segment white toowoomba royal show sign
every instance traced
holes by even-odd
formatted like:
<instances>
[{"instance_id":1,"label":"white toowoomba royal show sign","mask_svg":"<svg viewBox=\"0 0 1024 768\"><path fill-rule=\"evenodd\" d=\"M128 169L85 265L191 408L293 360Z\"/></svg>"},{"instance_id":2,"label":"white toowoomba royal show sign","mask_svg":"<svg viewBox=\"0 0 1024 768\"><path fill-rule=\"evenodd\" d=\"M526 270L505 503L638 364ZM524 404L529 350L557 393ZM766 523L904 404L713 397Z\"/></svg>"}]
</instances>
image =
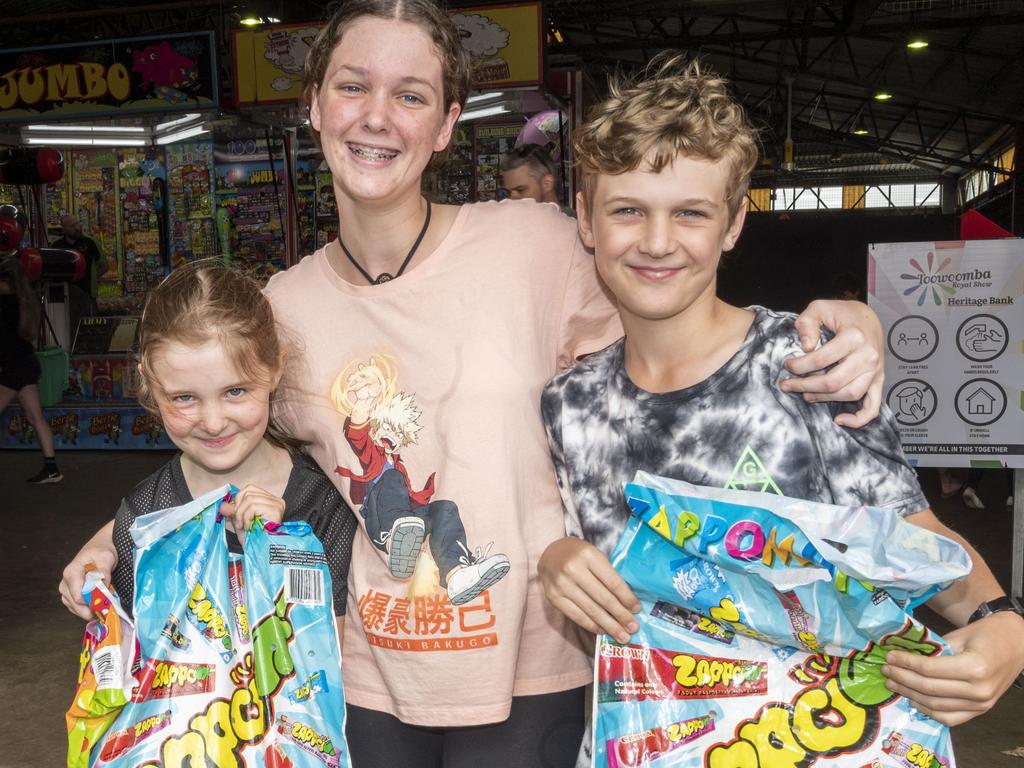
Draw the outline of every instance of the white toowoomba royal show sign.
<instances>
[{"instance_id":1,"label":"white toowoomba royal show sign","mask_svg":"<svg viewBox=\"0 0 1024 768\"><path fill-rule=\"evenodd\" d=\"M868 251L869 304L880 316L887 338L885 400L898 422L904 450L912 462L923 466L995 466L1024 467L1024 274L1024 239L1007 239L919 243L872 244Z\"/></svg>"}]
</instances>

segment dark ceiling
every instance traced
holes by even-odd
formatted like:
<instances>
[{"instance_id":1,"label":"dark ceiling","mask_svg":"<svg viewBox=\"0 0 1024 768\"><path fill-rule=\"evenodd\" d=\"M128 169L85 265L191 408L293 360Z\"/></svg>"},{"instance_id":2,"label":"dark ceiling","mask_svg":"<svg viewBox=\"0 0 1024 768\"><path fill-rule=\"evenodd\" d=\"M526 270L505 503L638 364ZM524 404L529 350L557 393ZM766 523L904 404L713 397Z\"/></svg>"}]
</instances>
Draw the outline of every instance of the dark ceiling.
<instances>
[{"instance_id":1,"label":"dark ceiling","mask_svg":"<svg viewBox=\"0 0 1024 768\"><path fill-rule=\"evenodd\" d=\"M549 67L582 67L591 93L601 93L607 71L641 65L662 49L682 49L699 56L730 77L753 118L762 126L766 164L758 173L779 183L827 183L835 180L930 179L990 168L993 152L1024 136L1024 0L704 0L695 3L660 0L546 0L544 7L550 29L560 32L563 43L550 34L547 49ZM31 2L0 1L0 26L3 48L214 28L226 53L243 3L191 0L161 3ZM298 0L263 3L264 12L286 22L322 19L329 3ZM787 123L787 84L792 88L792 133L797 170L784 174L779 164ZM919 35L929 47L911 51L906 44ZM477 1L448 3L452 7L495 4ZM880 90L893 96L886 102L874 100Z\"/></svg>"}]
</instances>

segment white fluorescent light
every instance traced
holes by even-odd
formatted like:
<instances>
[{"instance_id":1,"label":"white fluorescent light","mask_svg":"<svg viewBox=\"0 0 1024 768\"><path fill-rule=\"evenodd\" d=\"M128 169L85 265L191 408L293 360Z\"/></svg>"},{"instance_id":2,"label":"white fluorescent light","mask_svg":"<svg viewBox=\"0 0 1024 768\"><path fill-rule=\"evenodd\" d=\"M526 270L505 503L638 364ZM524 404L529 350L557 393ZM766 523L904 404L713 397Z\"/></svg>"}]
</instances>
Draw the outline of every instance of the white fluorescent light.
<instances>
[{"instance_id":1,"label":"white fluorescent light","mask_svg":"<svg viewBox=\"0 0 1024 768\"><path fill-rule=\"evenodd\" d=\"M28 144L63 146L67 145L84 146L146 146L149 142L143 139L135 138L101 138L73 136L39 136L37 137L27 137L23 140Z\"/></svg>"},{"instance_id":2,"label":"white fluorescent light","mask_svg":"<svg viewBox=\"0 0 1024 768\"><path fill-rule=\"evenodd\" d=\"M143 133L147 132L147 127L103 126L93 126L92 131L98 133L110 132L123 133Z\"/></svg>"},{"instance_id":3,"label":"white fluorescent light","mask_svg":"<svg viewBox=\"0 0 1024 768\"><path fill-rule=\"evenodd\" d=\"M200 118L200 113L189 113L181 117L166 122L155 124L154 131L158 133L168 130L176 126L182 125Z\"/></svg>"},{"instance_id":4,"label":"white fluorescent light","mask_svg":"<svg viewBox=\"0 0 1024 768\"><path fill-rule=\"evenodd\" d=\"M156 138L155 143L158 145L164 145L209 132L210 129L204 125L200 124L158 137Z\"/></svg>"},{"instance_id":5,"label":"white fluorescent light","mask_svg":"<svg viewBox=\"0 0 1024 768\"><path fill-rule=\"evenodd\" d=\"M508 113L510 110L503 105L495 105L497 106L486 107L479 109L467 111L461 114L457 121L461 122L485 117Z\"/></svg>"},{"instance_id":6,"label":"white fluorescent light","mask_svg":"<svg viewBox=\"0 0 1024 768\"><path fill-rule=\"evenodd\" d=\"M89 133L144 133L148 130L144 127L112 126L61 125L32 124L24 127L28 130L37 131L60 132Z\"/></svg>"},{"instance_id":7,"label":"white fluorescent light","mask_svg":"<svg viewBox=\"0 0 1024 768\"><path fill-rule=\"evenodd\" d=\"M469 96L466 100L467 105L504 96L504 92L488 92L486 93L478 94Z\"/></svg>"}]
</instances>

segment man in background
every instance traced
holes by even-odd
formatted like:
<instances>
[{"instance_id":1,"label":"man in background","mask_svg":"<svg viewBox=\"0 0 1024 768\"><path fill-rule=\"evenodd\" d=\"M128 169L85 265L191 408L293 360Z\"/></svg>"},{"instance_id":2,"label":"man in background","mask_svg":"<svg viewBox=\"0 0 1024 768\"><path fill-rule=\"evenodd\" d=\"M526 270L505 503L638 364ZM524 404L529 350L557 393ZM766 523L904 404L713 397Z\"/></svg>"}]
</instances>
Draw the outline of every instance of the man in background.
<instances>
[{"instance_id":1,"label":"man in background","mask_svg":"<svg viewBox=\"0 0 1024 768\"><path fill-rule=\"evenodd\" d=\"M107 271L107 264L95 241L83 233L79 220L71 214L64 214L60 220L63 236L52 243L50 247L76 250L82 254L86 263L85 273L79 280L69 283L69 307L70 327L72 339L77 332L78 318L96 315L97 280Z\"/></svg>"},{"instance_id":2,"label":"man in background","mask_svg":"<svg viewBox=\"0 0 1024 768\"><path fill-rule=\"evenodd\" d=\"M562 205L559 198L558 169L545 148L537 144L523 144L515 147L501 158L501 169L503 185L508 192L511 199L533 199L539 202L549 202L558 205L566 215L575 218L575 213L572 208Z\"/></svg>"}]
</instances>

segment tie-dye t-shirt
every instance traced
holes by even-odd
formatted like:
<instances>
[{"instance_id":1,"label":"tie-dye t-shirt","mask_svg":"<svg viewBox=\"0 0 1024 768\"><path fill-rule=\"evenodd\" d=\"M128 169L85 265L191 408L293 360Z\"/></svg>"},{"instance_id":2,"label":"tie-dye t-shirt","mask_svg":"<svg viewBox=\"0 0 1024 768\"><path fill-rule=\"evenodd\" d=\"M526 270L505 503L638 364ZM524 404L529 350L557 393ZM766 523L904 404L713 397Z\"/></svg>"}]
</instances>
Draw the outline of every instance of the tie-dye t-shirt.
<instances>
[{"instance_id":1,"label":"tie-dye t-shirt","mask_svg":"<svg viewBox=\"0 0 1024 768\"><path fill-rule=\"evenodd\" d=\"M641 390L629 379L624 366L624 339L617 342L552 379L542 395L542 411L564 503L567 532L590 541L610 557L629 515L622 489L638 469L699 485L760 491L826 503L888 507L905 516L928 508L914 471L906 462L893 416L884 406L881 416L861 429L846 429L832 421L841 410L856 410L856 404L808 403L799 396L781 391L777 383L790 375L783 367L784 360L801 352L793 315L753 306L755 318L738 352L705 381L679 391L655 394Z\"/></svg>"}]
</instances>

